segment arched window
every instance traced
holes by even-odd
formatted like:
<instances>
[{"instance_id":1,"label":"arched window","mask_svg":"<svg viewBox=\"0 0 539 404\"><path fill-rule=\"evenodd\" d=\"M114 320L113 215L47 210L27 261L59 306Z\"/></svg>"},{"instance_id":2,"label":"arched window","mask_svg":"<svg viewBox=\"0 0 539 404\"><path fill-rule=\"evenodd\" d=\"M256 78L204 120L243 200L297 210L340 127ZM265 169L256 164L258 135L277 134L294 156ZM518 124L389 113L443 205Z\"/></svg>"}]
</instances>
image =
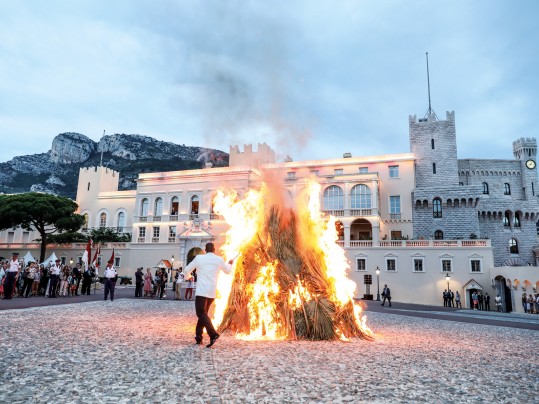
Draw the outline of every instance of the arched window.
<instances>
[{"instance_id":1,"label":"arched window","mask_svg":"<svg viewBox=\"0 0 539 404\"><path fill-rule=\"evenodd\" d=\"M435 143L434 139L431 139L431 149L435 149Z\"/></svg>"},{"instance_id":2,"label":"arched window","mask_svg":"<svg viewBox=\"0 0 539 404\"><path fill-rule=\"evenodd\" d=\"M518 243L516 239L512 238L509 241L509 247L510 253L514 254L518 254Z\"/></svg>"},{"instance_id":3,"label":"arched window","mask_svg":"<svg viewBox=\"0 0 539 404\"><path fill-rule=\"evenodd\" d=\"M353 187L351 191L351 209L371 209L371 192L369 187L363 184L360 184Z\"/></svg>"},{"instance_id":4,"label":"arched window","mask_svg":"<svg viewBox=\"0 0 539 404\"><path fill-rule=\"evenodd\" d=\"M437 240L442 240L443 238L443 232L440 230L436 230L434 233L434 239Z\"/></svg>"},{"instance_id":5,"label":"arched window","mask_svg":"<svg viewBox=\"0 0 539 404\"><path fill-rule=\"evenodd\" d=\"M505 212L503 219L503 223L504 227L510 227L510 217L509 212Z\"/></svg>"},{"instance_id":6,"label":"arched window","mask_svg":"<svg viewBox=\"0 0 539 404\"><path fill-rule=\"evenodd\" d=\"M83 216L84 220L83 227L84 229L88 229L89 219L89 215L86 213L84 213Z\"/></svg>"},{"instance_id":7,"label":"arched window","mask_svg":"<svg viewBox=\"0 0 539 404\"><path fill-rule=\"evenodd\" d=\"M100 214L100 216L99 227L102 228L106 227L107 221L107 216L104 212Z\"/></svg>"},{"instance_id":8,"label":"arched window","mask_svg":"<svg viewBox=\"0 0 539 404\"><path fill-rule=\"evenodd\" d=\"M343 191L339 186L332 185L325 189L323 197L324 199L324 210L333 210L344 209L344 196Z\"/></svg>"},{"instance_id":9,"label":"arched window","mask_svg":"<svg viewBox=\"0 0 539 404\"><path fill-rule=\"evenodd\" d=\"M191 197L191 214L196 215L198 215L199 211L199 197L196 195L195 195Z\"/></svg>"},{"instance_id":10,"label":"arched window","mask_svg":"<svg viewBox=\"0 0 539 404\"><path fill-rule=\"evenodd\" d=\"M517 212L515 212L513 220L513 227L518 228L522 227L521 226L520 214Z\"/></svg>"},{"instance_id":11,"label":"arched window","mask_svg":"<svg viewBox=\"0 0 539 404\"><path fill-rule=\"evenodd\" d=\"M163 202L162 198L158 197L159 198L156 198L154 206L154 216L161 216L162 214L163 206Z\"/></svg>"},{"instance_id":12,"label":"arched window","mask_svg":"<svg viewBox=\"0 0 539 404\"><path fill-rule=\"evenodd\" d=\"M489 188L488 183L484 182L482 183L483 187L483 194L489 194Z\"/></svg>"},{"instance_id":13,"label":"arched window","mask_svg":"<svg viewBox=\"0 0 539 404\"><path fill-rule=\"evenodd\" d=\"M117 231L121 233L122 232L124 231L125 225L125 213L123 212L119 212L117 218Z\"/></svg>"},{"instance_id":14,"label":"arched window","mask_svg":"<svg viewBox=\"0 0 539 404\"><path fill-rule=\"evenodd\" d=\"M509 183L505 183L504 186L504 195L511 195L510 183L509 185Z\"/></svg>"},{"instance_id":15,"label":"arched window","mask_svg":"<svg viewBox=\"0 0 539 404\"><path fill-rule=\"evenodd\" d=\"M148 216L149 206L149 201L147 198L143 198L141 202L141 208L140 215L141 217L145 217Z\"/></svg>"},{"instance_id":16,"label":"arched window","mask_svg":"<svg viewBox=\"0 0 539 404\"><path fill-rule=\"evenodd\" d=\"M175 196L171 198L170 215L178 215L179 207L179 198Z\"/></svg>"},{"instance_id":17,"label":"arched window","mask_svg":"<svg viewBox=\"0 0 539 404\"><path fill-rule=\"evenodd\" d=\"M440 198L434 198L433 203L433 217L436 218L441 218L442 216L442 202Z\"/></svg>"}]
</instances>

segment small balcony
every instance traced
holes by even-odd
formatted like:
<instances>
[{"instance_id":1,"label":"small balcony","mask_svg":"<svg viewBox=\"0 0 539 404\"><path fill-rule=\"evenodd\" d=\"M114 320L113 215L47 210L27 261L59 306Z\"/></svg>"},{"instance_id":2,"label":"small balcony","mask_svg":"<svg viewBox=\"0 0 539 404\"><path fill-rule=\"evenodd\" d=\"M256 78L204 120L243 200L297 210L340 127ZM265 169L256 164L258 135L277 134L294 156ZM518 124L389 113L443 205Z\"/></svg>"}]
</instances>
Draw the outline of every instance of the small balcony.
<instances>
[{"instance_id":1,"label":"small balcony","mask_svg":"<svg viewBox=\"0 0 539 404\"><path fill-rule=\"evenodd\" d=\"M151 243L159 243L160 239L159 237L152 237L151 241L153 242Z\"/></svg>"},{"instance_id":2,"label":"small balcony","mask_svg":"<svg viewBox=\"0 0 539 404\"><path fill-rule=\"evenodd\" d=\"M140 243L145 243L145 239L146 241L145 237L138 237L137 242Z\"/></svg>"}]
</instances>

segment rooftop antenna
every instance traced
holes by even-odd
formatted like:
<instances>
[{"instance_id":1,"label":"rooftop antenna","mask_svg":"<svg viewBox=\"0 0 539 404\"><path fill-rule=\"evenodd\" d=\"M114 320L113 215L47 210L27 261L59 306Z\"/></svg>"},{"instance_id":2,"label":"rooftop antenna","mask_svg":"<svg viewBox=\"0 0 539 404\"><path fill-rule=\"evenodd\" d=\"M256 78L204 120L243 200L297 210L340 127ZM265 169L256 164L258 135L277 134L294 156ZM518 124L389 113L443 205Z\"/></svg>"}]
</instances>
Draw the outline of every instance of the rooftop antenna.
<instances>
[{"instance_id":1,"label":"rooftop antenna","mask_svg":"<svg viewBox=\"0 0 539 404\"><path fill-rule=\"evenodd\" d=\"M101 153L100 166L103 166L103 144L101 147ZM103 132L103 138L105 135L105 129Z\"/></svg>"},{"instance_id":2,"label":"rooftop antenna","mask_svg":"<svg viewBox=\"0 0 539 404\"><path fill-rule=\"evenodd\" d=\"M428 61L428 52L426 52L426 60L427 72L428 92L428 99L429 105L428 110L424 118L427 118L434 117L436 121L438 118L431 106L430 82L429 66Z\"/></svg>"}]
</instances>

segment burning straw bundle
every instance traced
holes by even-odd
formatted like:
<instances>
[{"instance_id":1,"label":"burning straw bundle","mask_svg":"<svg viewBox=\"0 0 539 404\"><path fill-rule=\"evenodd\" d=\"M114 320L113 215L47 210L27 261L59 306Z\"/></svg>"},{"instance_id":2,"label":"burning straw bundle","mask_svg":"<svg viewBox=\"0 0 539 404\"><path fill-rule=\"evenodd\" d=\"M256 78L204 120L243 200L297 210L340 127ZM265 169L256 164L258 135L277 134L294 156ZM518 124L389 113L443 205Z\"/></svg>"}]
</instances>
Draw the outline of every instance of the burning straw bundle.
<instances>
[{"instance_id":1,"label":"burning straw bundle","mask_svg":"<svg viewBox=\"0 0 539 404\"><path fill-rule=\"evenodd\" d=\"M267 213L264 225L252 241L243 247L241 259L237 262L231 291L224 316L219 328L221 331L230 330L240 334L249 335L253 330L253 324L257 324L261 329L261 336L268 334L271 327L277 338L321 340L355 337L370 339L372 335L368 329L362 329L354 311L354 304L351 299L343 304L336 299L334 291L335 285L327 275L322 251L312 243L303 243L297 229L298 219L290 209L284 212L277 206L272 206Z\"/></svg>"}]
</instances>

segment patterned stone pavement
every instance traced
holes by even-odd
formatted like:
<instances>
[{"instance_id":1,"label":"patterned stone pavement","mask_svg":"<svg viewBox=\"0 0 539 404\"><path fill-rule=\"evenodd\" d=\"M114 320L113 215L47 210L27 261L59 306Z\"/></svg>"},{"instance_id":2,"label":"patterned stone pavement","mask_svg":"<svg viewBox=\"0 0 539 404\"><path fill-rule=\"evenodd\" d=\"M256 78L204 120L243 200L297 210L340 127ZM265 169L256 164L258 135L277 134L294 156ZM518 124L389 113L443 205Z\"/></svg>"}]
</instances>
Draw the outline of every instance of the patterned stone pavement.
<instances>
[{"instance_id":1,"label":"patterned stone pavement","mask_svg":"<svg viewBox=\"0 0 539 404\"><path fill-rule=\"evenodd\" d=\"M0 354L4 365L0 374L0 402L130 403L147 402L244 403L287 403L310 402L322 403L357 402L532 402L538 400L539 352L536 348L538 331L421 318L374 312L368 312L369 323L378 336L375 342L356 340L351 342L271 341L242 341L224 334L211 349L195 347L193 337L195 320L193 302L118 299L113 302L98 301L0 312L1 333Z\"/></svg>"}]
</instances>

